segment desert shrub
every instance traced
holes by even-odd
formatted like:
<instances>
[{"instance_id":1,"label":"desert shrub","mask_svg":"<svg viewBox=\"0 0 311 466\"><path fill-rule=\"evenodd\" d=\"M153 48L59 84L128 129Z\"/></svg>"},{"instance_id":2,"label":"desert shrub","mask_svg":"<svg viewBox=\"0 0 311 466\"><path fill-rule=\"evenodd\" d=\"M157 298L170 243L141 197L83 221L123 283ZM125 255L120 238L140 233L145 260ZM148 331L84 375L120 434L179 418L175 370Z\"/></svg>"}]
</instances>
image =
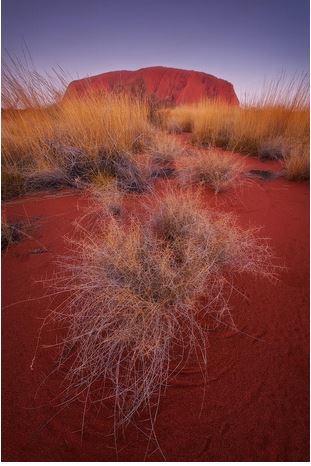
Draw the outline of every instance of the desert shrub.
<instances>
[{"instance_id":1,"label":"desert shrub","mask_svg":"<svg viewBox=\"0 0 311 466\"><path fill-rule=\"evenodd\" d=\"M175 137L168 135L162 132L155 132L153 135L147 148L148 152L151 156L152 163L156 165L168 165L173 164L176 158L182 155L186 155L188 151L183 144L178 141Z\"/></svg>"},{"instance_id":2,"label":"desert shrub","mask_svg":"<svg viewBox=\"0 0 311 466\"><path fill-rule=\"evenodd\" d=\"M288 156L290 148L288 142L283 139L285 138L275 138L273 139L267 140L260 145L258 149L258 155L259 159L264 160L283 160Z\"/></svg>"},{"instance_id":3,"label":"desert shrub","mask_svg":"<svg viewBox=\"0 0 311 466\"><path fill-rule=\"evenodd\" d=\"M67 176L65 171L57 168L53 170L43 170L37 171L30 173L25 177L24 188L25 192L37 191L41 190L50 189L57 189L72 186L72 180Z\"/></svg>"},{"instance_id":4,"label":"desert shrub","mask_svg":"<svg viewBox=\"0 0 311 466\"><path fill-rule=\"evenodd\" d=\"M52 313L52 319L60 320L68 329L59 363L61 368L66 368L65 387L66 400L73 399L87 393L96 402L96 390L100 391L100 400L111 397L115 399L115 421L117 425L128 422L146 406L150 409L159 402L159 397L176 371L183 367L191 353L201 354L206 363L207 324L202 324L202 317L210 316L216 321L221 321L222 317L228 310L228 295L226 291L229 282L237 273L248 272L255 275L271 277L274 273L270 263L271 251L266 241L256 238L254 232L239 228L232 217L213 213L203 208L198 197L191 197L178 192L151 201L152 208L148 209L150 219L144 224L133 219L125 223L112 217L107 221L107 215L95 234L88 231L78 240L73 242L73 256L61 261L62 273L57 282L58 290L66 293L64 304ZM205 300L204 306L199 302L203 296Z\"/></svg>"},{"instance_id":5,"label":"desert shrub","mask_svg":"<svg viewBox=\"0 0 311 466\"><path fill-rule=\"evenodd\" d=\"M119 96L108 96L102 101L97 100L78 102L66 102L59 105L58 109L52 112L45 109L34 109L30 111L14 113L14 117L5 117L2 129L3 168L8 173L15 173L20 178L31 178L25 185L30 188L33 184L33 177L37 188L41 185L43 189L53 184L52 178L60 179L60 184L74 185L76 180L89 181L100 169L103 154L111 160L114 156L118 162L122 154L141 149L144 140L144 136L149 130L149 124L143 108L143 104L118 95ZM133 172L127 165L127 175L123 173L122 182L131 191L131 183L125 182L129 175L134 176ZM137 186L138 174L136 169L135 180ZM123 163L121 169L126 171Z\"/></svg>"},{"instance_id":6,"label":"desert shrub","mask_svg":"<svg viewBox=\"0 0 311 466\"><path fill-rule=\"evenodd\" d=\"M187 184L198 184L203 186L205 185L211 188L217 193L225 190L236 185L243 169L243 162L228 154L218 152L213 150L210 150L206 152L193 151L193 155L189 159L186 168L180 173L180 177L183 182Z\"/></svg>"},{"instance_id":7,"label":"desert shrub","mask_svg":"<svg viewBox=\"0 0 311 466\"><path fill-rule=\"evenodd\" d=\"M286 174L287 178L291 180L305 180L310 178L310 150L308 145L301 144L297 144L291 148L289 154L285 158L284 165L285 163Z\"/></svg>"},{"instance_id":8,"label":"desert shrub","mask_svg":"<svg viewBox=\"0 0 311 466\"><path fill-rule=\"evenodd\" d=\"M149 187L146 176L142 169L140 169L133 158L129 154L123 153L114 154L113 156L103 153L105 154L100 155L100 169L105 171L108 174L116 177L119 187L126 192L136 192L140 193L146 191Z\"/></svg>"},{"instance_id":9,"label":"desert shrub","mask_svg":"<svg viewBox=\"0 0 311 466\"><path fill-rule=\"evenodd\" d=\"M70 147L83 152L92 160L96 159L99 150L112 154L124 151L130 152L140 150L144 145L144 138L150 130L147 118L147 111L142 102L134 100L128 96L117 95L113 94L99 97L91 96L82 100L66 100L61 102L53 111L49 109L32 109L28 111L20 111L3 118L2 137L2 144L4 163L8 165L13 164L17 157L22 157L30 154L34 166L48 168L60 160L55 150L57 144L61 153L63 148Z\"/></svg>"}]
</instances>

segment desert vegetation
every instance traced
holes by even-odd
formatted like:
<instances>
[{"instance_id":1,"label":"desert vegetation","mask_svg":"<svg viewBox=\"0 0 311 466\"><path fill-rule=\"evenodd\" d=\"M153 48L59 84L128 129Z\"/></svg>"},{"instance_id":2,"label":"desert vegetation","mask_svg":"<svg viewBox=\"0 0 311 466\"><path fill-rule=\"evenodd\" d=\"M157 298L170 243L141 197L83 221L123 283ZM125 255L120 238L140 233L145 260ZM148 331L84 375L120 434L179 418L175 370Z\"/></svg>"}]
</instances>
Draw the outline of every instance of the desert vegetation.
<instances>
[{"instance_id":1,"label":"desert vegetation","mask_svg":"<svg viewBox=\"0 0 311 466\"><path fill-rule=\"evenodd\" d=\"M200 355L199 363L204 365L206 361L206 347L208 332L208 317L214 324L222 322L224 315L229 316L228 297L234 275L246 272L258 276L273 277L275 270L271 263L271 250L266 240L258 238L254 231L241 229L232 216L207 210L200 200L200 194L192 191L187 194L177 191L169 191L158 197L151 197L145 207L145 221L139 221L134 217L125 222L121 219L109 214L107 209L94 230L81 229L81 237L72 243L73 255L61 260L61 273L56 282L58 291L65 292L67 297L62 307L55 310L51 316L52 320L61 321L67 332L63 342L59 365L66 369L65 394L68 400L87 394L94 401L104 401L102 388L105 384L105 398L114 397L116 425L127 423L144 408L151 414L168 382L185 364L189 355Z\"/></svg>"},{"instance_id":2,"label":"desert vegetation","mask_svg":"<svg viewBox=\"0 0 311 466\"><path fill-rule=\"evenodd\" d=\"M183 184L190 184L206 186L212 189L216 194L238 185L241 174L243 170L243 163L239 160L228 154L221 154L214 150L211 149L206 152L198 151L193 151L184 164L184 168L180 173L180 178Z\"/></svg>"},{"instance_id":3,"label":"desert vegetation","mask_svg":"<svg viewBox=\"0 0 311 466\"><path fill-rule=\"evenodd\" d=\"M285 85L286 81L273 82L257 101L248 101L244 106L233 106L219 102L203 101L198 104L159 109L143 95L125 93L121 91L112 93L89 93L80 100L77 96L62 98L66 84L65 76L60 69L54 78L41 75L12 60L10 66L4 66L2 93L4 107L2 114L2 198L6 199L27 192L43 188L80 187L90 183L100 174L118 176L119 182L128 191L144 191L147 187L147 174L142 171L137 153L148 153L154 167L150 178L175 175L175 162L181 157L196 152L184 145L173 135L167 135L165 131L176 133L187 131L192 133L191 137L194 144L255 155L262 159L280 159L290 180L301 180L309 177L309 113L307 97L306 78ZM211 180L207 184L218 192L234 184L238 170L233 158L214 155L209 151L206 155L206 161L202 155L193 158L192 180Z\"/></svg>"},{"instance_id":4,"label":"desert vegetation","mask_svg":"<svg viewBox=\"0 0 311 466\"><path fill-rule=\"evenodd\" d=\"M241 229L232 215L219 213L203 205L200 188L204 191L206 187L218 194L239 184L245 165L231 152L236 151L271 159L281 159L286 168L288 179L299 180L308 178L309 162L309 113L304 100L297 98L303 91L303 86L289 104L266 100L260 105L230 106L220 102L204 101L194 105L157 109L143 96L120 92L87 94L82 98L61 98L49 81L37 74L31 74L28 80L23 80L18 72L8 71L4 76L4 91L7 107L2 112L2 195L5 199L44 188L82 187L85 195L93 199L92 209L81 220L78 239L72 240L72 256L60 259L60 275L51 282L58 295L64 293L66 297L62 306L55 309L46 322L60 322L66 334L61 345L59 368L65 369L64 402L83 397L86 404L91 399L97 402L110 398L115 400L115 426L126 424L137 414L146 408L151 419L155 419L160 397L171 379L187 362L188 358L199 356L199 364L206 365L206 347L209 328L231 317L228 301L236 275L243 273L274 279L276 269L271 260L272 253L267 241L250 229ZM145 193L144 216L135 216L126 210L124 199L127 193ZM154 186L155 177L175 177L173 190L157 195ZM177 134L191 131L191 144ZM11 230L5 224L3 230L10 243ZM46 101L43 88L48 88Z\"/></svg>"},{"instance_id":5,"label":"desert vegetation","mask_svg":"<svg viewBox=\"0 0 311 466\"><path fill-rule=\"evenodd\" d=\"M147 109L143 103L125 95L111 95L104 98L95 97L82 101L66 101L54 107L34 109L12 112L5 109L3 119L2 146L3 162L3 181L5 185L16 179L24 179L26 186L30 188L33 184L40 185L40 176L44 178L41 184L54 185L65 185L72 184L77 178L88 180L102 169L101 164L121 153L132 153L142 149L150 132L150 127L147 117Z\"/></svg>"},{"instance_id":6,"label":"desert vegetation","mask_svg":"<svg viewBox=\"0 0 311 466\"><path fill-rule=\"evenodd\" d=\"M192 141L196 144L222 148L226 150L257 156L262 159L278 159L284 162L290 179L304 179L309 177L309 168L306 158L309 148L309 117L308 84L307 76L304 76L297 80L289 81L284 78L269 84L259 99L246 101L243 106L232 106L219 102L203 101L197 104L181 106L175 108L161 110L161 126L172 132L188 131L192 133ZM298 171L296 175L292 174L294 170Z\"/></svg>"}]
</instances>

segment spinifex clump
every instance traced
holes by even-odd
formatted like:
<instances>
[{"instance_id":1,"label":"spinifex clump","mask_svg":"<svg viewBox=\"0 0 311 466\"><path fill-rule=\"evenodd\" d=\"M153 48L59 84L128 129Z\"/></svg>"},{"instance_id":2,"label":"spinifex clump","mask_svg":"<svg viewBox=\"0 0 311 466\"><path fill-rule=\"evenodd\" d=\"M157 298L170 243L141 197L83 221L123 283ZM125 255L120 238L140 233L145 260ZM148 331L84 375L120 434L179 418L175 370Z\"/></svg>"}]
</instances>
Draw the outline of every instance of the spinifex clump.
<instances>
[{"instance_id":1,"label":"spinifex clump","mask_svg":"<svg viewBox=\"0 0 311 466\"><path fill-rule=\"evenodd\" d=\"M66 262L63 275L57 286L71 294L71 298L66 300L61 311L55 311L51 316L65 321L68 329L60 364L69 368L66 377L66 391L68 399L92 389L93 384L110 382L102 398L113 396L115 400L116 423L127 423L142 407L150 405L157 400L177 367L182 368L193 349L199 350L205 363L207 334L202 322L202 314L208 315L219 321L228 309L227 295L228 274L232 279L235 273L247 272L257 275L273 276L273 268L270 263L271 251L265 241L255 237L253 232L240 229L235 223L231 216L206 211L201 205L198 196L191 197L174 192L159 199L152 199L152 209L146 208L149 218L143 223L134 218L125 223L120 219L104 217L102 227L93 232L85 234L80 241L74 243L75 253ZM205 304L203 309L198 303L203 296Z\"/></svg>"}]
</instances>

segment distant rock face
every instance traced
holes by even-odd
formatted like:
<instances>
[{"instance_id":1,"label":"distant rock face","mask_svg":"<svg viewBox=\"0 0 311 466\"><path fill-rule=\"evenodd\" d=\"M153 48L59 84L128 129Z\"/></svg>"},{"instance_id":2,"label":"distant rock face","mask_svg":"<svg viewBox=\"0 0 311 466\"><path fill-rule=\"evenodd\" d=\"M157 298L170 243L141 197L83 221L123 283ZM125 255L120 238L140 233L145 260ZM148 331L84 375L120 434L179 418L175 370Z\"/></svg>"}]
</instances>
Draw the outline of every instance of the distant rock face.
<instances>
[{"instance_id":1,"label":"distant rock face","mask_svg":"<svg viewBox=\"0 0 311 466\"><path fill-rule=\"evenodd\" d=\"M107 72L99 75L78 80L71 82L68 87L65 94L65 98L73 96L77 97L81 97L93 92L108 92L124 90L138 96L151 96L160 102L173 105L194 103L204 99L213 99L220 100L229 104L238 105L239 102L234 90L233 85L229 82L203 72L185 70L163 67L154 67L144 68L134 71L126 71L126 70Z\"/></svg>"}]
</instances>

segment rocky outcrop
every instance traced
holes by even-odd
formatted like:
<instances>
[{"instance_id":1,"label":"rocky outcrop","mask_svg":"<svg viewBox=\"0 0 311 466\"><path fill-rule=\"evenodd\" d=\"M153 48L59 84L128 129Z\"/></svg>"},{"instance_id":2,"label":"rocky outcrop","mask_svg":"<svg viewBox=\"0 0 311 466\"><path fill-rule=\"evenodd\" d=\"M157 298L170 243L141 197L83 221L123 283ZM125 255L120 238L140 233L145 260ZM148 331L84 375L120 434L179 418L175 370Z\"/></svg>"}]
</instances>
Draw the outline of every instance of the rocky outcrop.
<instances>
[{"instance_id":1,"label":"rocky outcrop","mask_svg":"<svg viewBox=\"0 0 311 466\"><path fill-rule=\"evenodd\" d=\"M156 67L143 68L135 71L114 71L74 81L69 84L65 94L65 99L72 96L81 97L89 93L98 92L126 91L138 96L147 96L152 97L160 102L173 105L193 103L206 99L220 100L233 105L238 105L239 102L234 90L233 85L229 82L203 72L184 70L158 66Z\"/></svg>"}]
</instances>

